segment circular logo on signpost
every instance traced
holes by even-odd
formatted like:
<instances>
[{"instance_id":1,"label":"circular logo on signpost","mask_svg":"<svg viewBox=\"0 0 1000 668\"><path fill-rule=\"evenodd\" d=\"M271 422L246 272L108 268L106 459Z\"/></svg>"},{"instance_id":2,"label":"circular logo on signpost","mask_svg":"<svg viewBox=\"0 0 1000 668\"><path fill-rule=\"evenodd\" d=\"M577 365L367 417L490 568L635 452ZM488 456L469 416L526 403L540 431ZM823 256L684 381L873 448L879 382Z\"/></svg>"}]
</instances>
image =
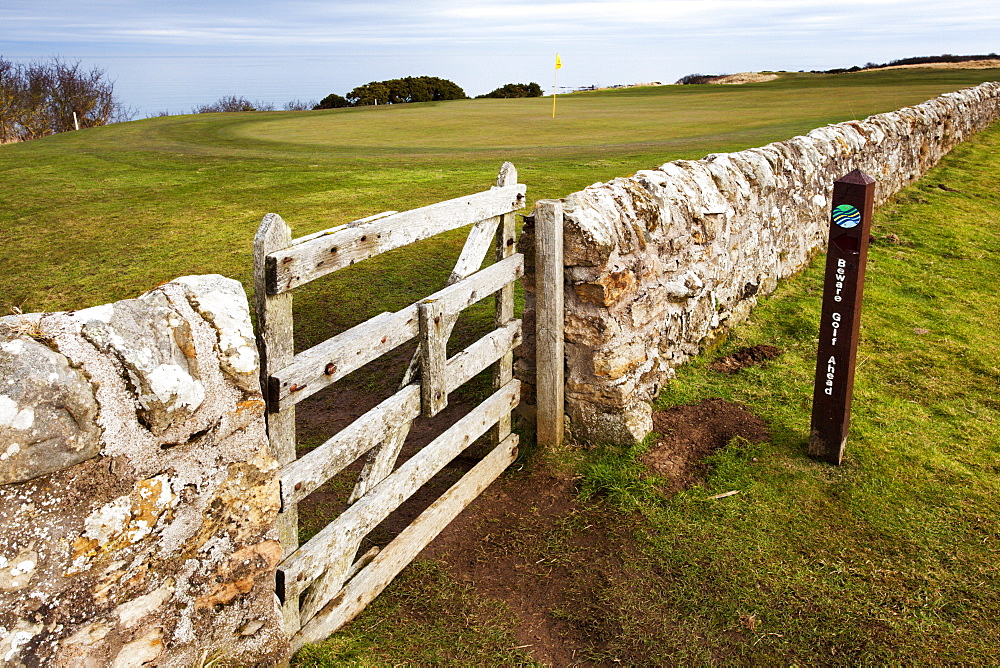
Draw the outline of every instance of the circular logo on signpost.
<instances>
[{"instance_id":1,"label":"circular logo on signpost","mask_svg":"<svg viewBox=\"0 0 1000 668\"><path fill-rule=\"evenodd\" d=\"M860 224L861 220L861 215L858 209L853 206L844 204L835 207L832 213L833 222L840 227L847 229L853 228Z\"/></svg>"}]
</instances>

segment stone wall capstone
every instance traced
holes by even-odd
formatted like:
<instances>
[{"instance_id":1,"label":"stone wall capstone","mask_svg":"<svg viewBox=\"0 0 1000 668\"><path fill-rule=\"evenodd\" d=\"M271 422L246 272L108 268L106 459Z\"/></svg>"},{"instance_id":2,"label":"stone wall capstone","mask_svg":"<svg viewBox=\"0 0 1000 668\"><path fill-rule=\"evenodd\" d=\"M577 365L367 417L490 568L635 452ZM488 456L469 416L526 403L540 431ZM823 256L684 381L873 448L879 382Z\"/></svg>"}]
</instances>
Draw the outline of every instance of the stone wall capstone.
<instances>
[{"instance_id":1,"label":"stone wall capstone","mask_svg":"<svg viewBox=\"0 0 1000 668\"><path fill-rule=\"evenodd\" d=\"M189 666L211 657L242 665L275 663L287 658L288 645L274 591L274 571L282 553L273 527L279 507L278 464L268 448L254 339L245 292L237 281L213 275L182 277L133 299L73 312L28 314L0 318L0 664L71 666Z\"/></svg>"},{"instance_id":2,"label":"stone wall capstone","mask_svg":"<svg viewBox=\"0 0 1000 668\"><path fill-rule=\"evenodd\" d=\"M993 82L945 95L916 106L813 130L806 135L735 153L709 155L698 161L680 160L571 194L564 199L566 412L574 440L633 444L652 430L651 403L677 367L730 326L746 318L760 296L774 291L778 280L800 271L825 244L833 181L858 168L877 179L876 202L881 203L933 167L949 150L1000 117L1000 84ZM534 293L531 273L526 273L525 343L517 370L530 403L533 372ZM534 237L527 225L519 246L530 255Z\"/></svg>"}]
</instances>

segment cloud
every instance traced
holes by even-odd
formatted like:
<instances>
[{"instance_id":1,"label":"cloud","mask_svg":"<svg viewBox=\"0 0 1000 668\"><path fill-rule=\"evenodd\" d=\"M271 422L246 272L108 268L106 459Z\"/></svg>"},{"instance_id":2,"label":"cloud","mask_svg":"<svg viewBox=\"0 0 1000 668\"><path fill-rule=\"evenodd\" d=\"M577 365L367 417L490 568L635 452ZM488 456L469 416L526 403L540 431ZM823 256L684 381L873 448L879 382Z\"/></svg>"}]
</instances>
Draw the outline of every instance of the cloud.
<instances>
[{"instance_id":1,"label":"cloud","mask_svg":"<svg viewBox=\"0 0 1000 668\"><path fill-rule=\"evenodd\" d=\"M85 9L66 0L5 0L0 19L5 28L0 54L19 44L81 44L110 49L119 44L200 48L215 50L226 48L310 49L332 47L348 49L384 46L395 50L421 45L438 49L501 42L525 46L591 44L595 49L705 40L707 49L723 46L711 40L770 39L778 43L819 36L828 39L866 35L928 35L928 47L946 32L1000 31L1000 4L978 0L841 0L835 5L823 0L467 0L460 5L451 0L398 1L291 0L278 3L268 0L222 1L212 2L181 0L143 3L120 0L94 0Z\"/></svg>"}]
</instances>

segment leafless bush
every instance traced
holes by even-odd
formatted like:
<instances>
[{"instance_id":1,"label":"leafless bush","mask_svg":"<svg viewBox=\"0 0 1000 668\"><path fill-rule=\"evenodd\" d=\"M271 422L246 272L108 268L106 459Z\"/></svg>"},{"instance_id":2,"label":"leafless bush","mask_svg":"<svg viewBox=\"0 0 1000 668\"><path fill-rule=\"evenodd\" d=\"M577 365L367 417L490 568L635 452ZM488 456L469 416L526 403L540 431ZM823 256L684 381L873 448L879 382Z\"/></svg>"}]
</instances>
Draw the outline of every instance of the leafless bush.
<instances>
[{"instance_id":1,"label":"leafless bush","mask_svg":"<svg viewBox=\"0 0 1000 668\"><path fill-rule=\"evenodd\" d=\"M312 110L318 103L315 99L307 102L299 99L295 99L284 104L283 109L287 111L301 111Z\"/></svg>"},{"instance_id":2,"label":"leafless bush","mask_svg":"<svg viewBox=\"0 0 1000 668\"><path fill-rule=\"evenodd\" d=\"M0 142L23 141L72 129L94 127L133 118L136 112L125 107L114 95L114 83L107 78L105 70L98 68L85 70L79 61L72 63L56 58L49 62L24 64L14 63L0 56Z\"/></svg>"},{"instance_id":3,"label":"leafless bush","mask_svg":"<svg viewBox=\"0 0 1000 668\"><path fill-rule=\"evenodd\" d=\"M225 96L213 103L203 105L193 108L192 113L244 112L259 111L273 111L275 107L271 104L258 101L252 102L244 97L240 96Z\"/></svg>"}]
</instances>

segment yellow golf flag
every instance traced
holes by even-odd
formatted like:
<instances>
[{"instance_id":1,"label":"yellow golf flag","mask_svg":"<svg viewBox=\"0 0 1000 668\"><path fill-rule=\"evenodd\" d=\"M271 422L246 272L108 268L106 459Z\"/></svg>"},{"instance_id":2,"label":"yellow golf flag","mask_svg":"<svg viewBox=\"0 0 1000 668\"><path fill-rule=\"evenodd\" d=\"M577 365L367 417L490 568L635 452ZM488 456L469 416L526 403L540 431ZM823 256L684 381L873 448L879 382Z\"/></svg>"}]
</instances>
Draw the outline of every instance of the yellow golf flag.
<instances>
[{"instance_id":1,"label":"yellow golf flag","mask_svg":"<svg viewBox=\"0 0 1000 668\"><path fill-rule=\"evenodd\" d=\"M562 67L561 58L557 52L556 56L554 74L553 92L552 95L553 99L552 116L553 120L555 118L556 108L557 82L557 73L556 71Z\"/></svg>"}]
</instances>

